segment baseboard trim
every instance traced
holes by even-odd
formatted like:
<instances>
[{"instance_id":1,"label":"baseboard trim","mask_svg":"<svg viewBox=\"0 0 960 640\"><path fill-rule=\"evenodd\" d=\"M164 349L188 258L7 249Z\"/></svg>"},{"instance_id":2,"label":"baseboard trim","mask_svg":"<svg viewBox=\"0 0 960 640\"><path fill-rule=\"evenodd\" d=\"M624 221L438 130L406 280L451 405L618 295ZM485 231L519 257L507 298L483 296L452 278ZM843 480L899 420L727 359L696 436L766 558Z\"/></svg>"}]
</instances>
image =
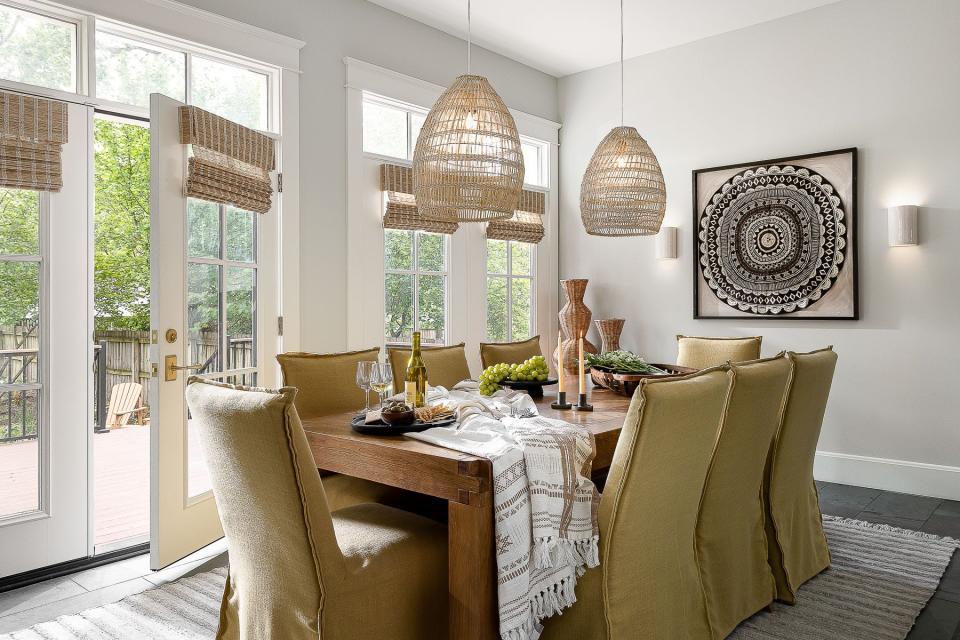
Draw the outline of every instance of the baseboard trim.
<instances>
[{"instance_id":1,"label":"baseboard trim","mask_svg":"<svg viewBox=\"0 0 960 640\"><path fill-rule=\"evenodd\" d=\"M814 477L819 480L954 500L960 500L960 467L949 466L822 451L818 451L815 458Z\"/></svg>"}]
</instances>

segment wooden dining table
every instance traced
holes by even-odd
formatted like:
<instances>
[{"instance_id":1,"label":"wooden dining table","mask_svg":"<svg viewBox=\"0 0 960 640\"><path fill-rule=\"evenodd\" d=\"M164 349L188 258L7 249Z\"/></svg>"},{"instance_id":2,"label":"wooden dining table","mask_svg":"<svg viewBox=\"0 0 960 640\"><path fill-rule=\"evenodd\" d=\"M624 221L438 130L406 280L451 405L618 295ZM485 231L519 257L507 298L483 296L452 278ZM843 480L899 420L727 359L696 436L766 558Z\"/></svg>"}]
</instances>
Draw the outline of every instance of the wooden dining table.
<instances>
[{"instance_id":1,"label":"wooden dining table","mask_svg":"<svg viewBox=\"0 0 960 640\"><path fill-rule=\"evenodd\" d=\"M359 434L351 430L350 421L354 414L349 412L305 420L303 424L318 469L340 473L440 498L448 502L448 578L449 636L450 640L492 640L499 637L498 626L492 483L492 468L489 460L402 436L375 436ZM630 399L596 387L591 394L592 412L560 411L552 409L550 394L536 401L541 415L587 426L595 437L596 451L593 467L595 472L609 467Z\"/></svg>"}]
</instances>

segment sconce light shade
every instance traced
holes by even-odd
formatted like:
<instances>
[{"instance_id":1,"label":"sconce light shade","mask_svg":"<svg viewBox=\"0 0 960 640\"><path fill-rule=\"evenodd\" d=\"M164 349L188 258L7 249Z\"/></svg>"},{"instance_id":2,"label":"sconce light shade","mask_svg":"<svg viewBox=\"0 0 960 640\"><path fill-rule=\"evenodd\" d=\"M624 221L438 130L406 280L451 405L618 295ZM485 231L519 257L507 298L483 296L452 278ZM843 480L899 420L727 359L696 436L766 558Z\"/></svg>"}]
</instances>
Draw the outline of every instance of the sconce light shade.
<instances>
[{"instance_id":1,"label":"sconce light shade","mask_svg":"<svg viewBox=\"0 0 960 640\"><path fill-rule=\"evenodd\" d=\"M668 227L662 226L656 237L656 257L661 260L666 259L677 259L677 227Z\"/></svg>"},{"instance_id":2,"label":"sconce light shade","mask_svg":"<svg viewBox=\"0 0 960 640\"><path fill-rule=\"evenodd\" d=\"M917 218L917 206L911 205L902 205L888 208L888 241L890 246L910 246L918 244Z\"/></svg>"}]
</instances>

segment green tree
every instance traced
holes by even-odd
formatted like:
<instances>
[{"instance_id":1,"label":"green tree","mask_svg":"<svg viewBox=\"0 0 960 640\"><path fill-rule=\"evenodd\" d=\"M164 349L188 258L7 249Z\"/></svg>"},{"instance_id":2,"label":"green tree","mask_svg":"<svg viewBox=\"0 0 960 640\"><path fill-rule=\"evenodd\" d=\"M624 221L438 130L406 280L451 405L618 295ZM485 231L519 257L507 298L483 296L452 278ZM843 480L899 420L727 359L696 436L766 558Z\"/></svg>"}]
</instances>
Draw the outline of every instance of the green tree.
<instances>
[{"instance_id":1,"label":"green tree","mask_svg":"<svg viewBox=\"0 0 960 640\"><path fill-rule=\"evenodd\" d=\"M149 199L150 190L149 143L149 129L138 125L102 119L95 119L95 197L94 292L95 322L97 330L110 329L148 330L150 325L150 222Z\"/></svg>"}]
</instances>

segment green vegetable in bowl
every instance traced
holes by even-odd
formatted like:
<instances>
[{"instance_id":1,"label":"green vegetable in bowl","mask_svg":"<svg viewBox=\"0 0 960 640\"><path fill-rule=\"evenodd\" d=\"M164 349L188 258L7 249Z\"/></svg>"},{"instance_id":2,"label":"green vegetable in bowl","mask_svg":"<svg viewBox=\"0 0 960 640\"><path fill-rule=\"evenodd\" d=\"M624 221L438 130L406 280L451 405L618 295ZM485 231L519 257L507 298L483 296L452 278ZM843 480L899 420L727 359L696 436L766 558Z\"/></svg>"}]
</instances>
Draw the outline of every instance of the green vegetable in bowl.
<instances>
[{"instance_id":1,"label":"green vegetable in bowl","mask_svg":"<svg viewBox=\"0 0 960 640\"><path fill-rule=\"evenodd\" d=\"M664 374L668 372L647 363L643 358L625 350L618 350L599 354L585 354L585 358L589 366L615 373L634 374Z\"/></svg>"}]
</instances>

